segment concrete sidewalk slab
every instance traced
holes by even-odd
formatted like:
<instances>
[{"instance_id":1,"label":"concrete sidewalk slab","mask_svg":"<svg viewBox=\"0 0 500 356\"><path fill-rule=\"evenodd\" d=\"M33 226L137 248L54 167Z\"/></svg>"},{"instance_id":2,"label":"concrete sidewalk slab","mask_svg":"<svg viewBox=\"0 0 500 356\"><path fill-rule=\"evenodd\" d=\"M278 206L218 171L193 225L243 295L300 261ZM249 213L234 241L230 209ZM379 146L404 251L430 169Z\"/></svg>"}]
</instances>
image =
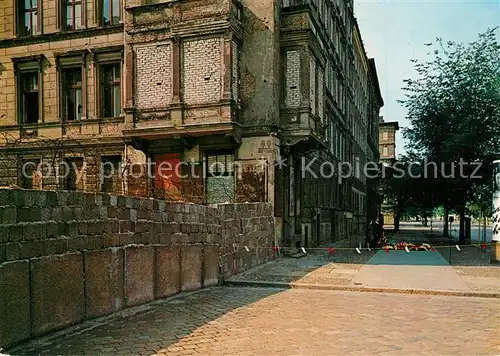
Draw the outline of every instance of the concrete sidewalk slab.
<instances>
[{"instance_id":1,"label":"concrete sidewalk slab","mask_svg":"<svg viewBox=\"0 0 500 356\"><path fill-rule=\"evenodd\" d=\"M449 263L443 258L441 254L435 251L411 251L408 253L403 250L388 250L388 253L380 249L367 263L367 265L376 265L413 266L449 266Z\"/></svg>"},{"instance_id":2,"label":"concrete sidewalk slab","mask_svg":"<svg viewBox=\"0 0 500 356\"><path fill-rule=\"evenodd\" d=\"M408 253L404 251L391 251L387 253L384 251L378 251L367 264L360 269L352 281L354 285L373 288L388 288L428 290L442 290L467 292L471 290L442 256L438 252L424 251L413 252Z\"/></svg>"}]
</instances>

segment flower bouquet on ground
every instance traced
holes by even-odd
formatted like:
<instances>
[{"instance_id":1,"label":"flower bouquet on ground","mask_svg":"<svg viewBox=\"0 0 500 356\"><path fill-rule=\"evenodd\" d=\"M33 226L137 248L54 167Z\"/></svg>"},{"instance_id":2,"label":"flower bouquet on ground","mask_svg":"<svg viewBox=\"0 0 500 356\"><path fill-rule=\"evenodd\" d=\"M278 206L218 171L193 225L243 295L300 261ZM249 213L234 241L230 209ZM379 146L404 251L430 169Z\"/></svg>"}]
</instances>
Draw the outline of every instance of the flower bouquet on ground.
<instances>
[{"instance_id":1,"label":"flower bouquet on ground","mask_svg":"<svg viewBox=\"0 0 500 356\"><path fill-rule=\"evenodd\" d=\"M407 249L411 251L427 251L432 249L432 248L429 244L425 243L416 243L418 244L404 242L390 243L386 242L385 244L382 244L382 248L386 250L405 250Z\"/></svg>"}]
</instances>

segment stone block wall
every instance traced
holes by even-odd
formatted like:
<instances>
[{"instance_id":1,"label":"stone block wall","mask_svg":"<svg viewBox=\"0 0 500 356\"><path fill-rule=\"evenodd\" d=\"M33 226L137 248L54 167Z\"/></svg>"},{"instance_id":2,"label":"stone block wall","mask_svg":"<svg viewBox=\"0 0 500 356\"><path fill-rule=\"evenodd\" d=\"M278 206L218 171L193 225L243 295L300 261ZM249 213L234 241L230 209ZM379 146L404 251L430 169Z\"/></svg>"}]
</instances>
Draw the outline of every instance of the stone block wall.
<instances>
[{"instance_id":1,"label":"stone block wall","mask_svg":"<svg viewBox=\"0 0 500 356\"><path fill-rule=\"evenodd\" d=\"M272 246L274 226L271 204L260 203L205 206L133 197L79 192L0 189L0 348L5 348L34 337L90 319L186 291L190 291L218 284L221 278L263 262L272 256ZM233 243L241 247L236 254L232 254ZM251 247L249 253L243 246Z\"/></svg>"},{"instance_id":2,"label":"stone block wall","mask_svg":"<svg viewBox=\"0 0 500 356\"><path fill-rule=\"evenodd\" d=\"M264 262L273 257L274 225L274 220L272 206L269 204L254 203L250 204L229 204L215 205L220 212L222 217L221 222L221 257L224 277L228 277L232 275Z\"/></svg>"}]
</instances>

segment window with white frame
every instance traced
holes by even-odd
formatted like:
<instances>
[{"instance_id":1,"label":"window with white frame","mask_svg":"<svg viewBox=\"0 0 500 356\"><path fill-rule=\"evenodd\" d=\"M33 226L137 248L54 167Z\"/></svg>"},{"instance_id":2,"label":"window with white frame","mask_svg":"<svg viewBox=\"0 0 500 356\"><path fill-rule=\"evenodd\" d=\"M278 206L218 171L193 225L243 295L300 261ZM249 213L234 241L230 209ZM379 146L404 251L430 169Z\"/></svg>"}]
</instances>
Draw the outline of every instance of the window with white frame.
<instances>
[{"instance_id":1,"label":"window with white frame","mask_svg":"<svg viewBox=\"0 0 500 356\"><path fill-rule=\"evenodd\" d=\"M122 0L100 0L101 12L101 25L106 26L119 24L121 19L121 8Z\"/></svg>"},{"instance_id":2,"label":"window with white frame","mask_svg":"<svg viewBox=\"0 0 500 356\"><path fill-rule=\"evenodd\" d=\"M82 66L78 67L64 68L62 71L62 112L64 121L71 121L80 120L83 115L82 79Z\"/></svg>"},{"instance_id":3,"label":"window with white frame","mask_svg":"<svg viewBox=\"0 0 500 356\"><path fill-rule=\"evenodd\" d=\"M101 88L101 111L102 109L101 117L107 118L118 117L121 113L121 67L120 63L105 63L100 66L101 82L100 80Z\"/></svg>"},{"instance_id":4,"label":"window with white frame","mask_svg":"<svg viewBox=\"0 0 500 356\"><path fill-rule=\"evenodd\" d=\"M40 14L39 7L41 4L41 0L14 0L16 1L15 5L17 14L17 36L33 36L39 33Z\"/></svg>"},{"instance_id":5,"label":"window with white frame","mask_svg":"<svg viewBox=\"0 0 500 356\"><path fill-rule=\"evenodd\" d=\"M69 30L74 30L84 28L83 23L85 7L84 4L86 3L82 0L62 0L62 17L63 17L62 21L64 29Z\"/></svg>"}]
</instances>

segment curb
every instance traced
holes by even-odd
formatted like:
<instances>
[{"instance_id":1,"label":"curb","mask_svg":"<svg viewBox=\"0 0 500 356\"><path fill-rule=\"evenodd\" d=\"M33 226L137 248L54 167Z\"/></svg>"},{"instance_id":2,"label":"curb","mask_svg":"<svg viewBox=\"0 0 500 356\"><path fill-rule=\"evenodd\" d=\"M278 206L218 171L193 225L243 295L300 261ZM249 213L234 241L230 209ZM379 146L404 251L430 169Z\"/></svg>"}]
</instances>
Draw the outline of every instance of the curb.
<instances>
[{"instance_id":1,"label":"curb","mask_svg":"<svg viewBox=\"0 0 500 356\"><path fill-rule=\"evenodd\" d=\"M500 299L500 293L491 292L448 291L432 290L410 289L375 287L358 287L341 285L319 284L296 283L259 281L243 280L236 280L232 281L225 281L224 285L235 287L260 287L269 288L292 289L326 290L357 292L386 293L401 294L430 295L446 296L467 297L494 298Z\"/></svg>"}]
</instances>

